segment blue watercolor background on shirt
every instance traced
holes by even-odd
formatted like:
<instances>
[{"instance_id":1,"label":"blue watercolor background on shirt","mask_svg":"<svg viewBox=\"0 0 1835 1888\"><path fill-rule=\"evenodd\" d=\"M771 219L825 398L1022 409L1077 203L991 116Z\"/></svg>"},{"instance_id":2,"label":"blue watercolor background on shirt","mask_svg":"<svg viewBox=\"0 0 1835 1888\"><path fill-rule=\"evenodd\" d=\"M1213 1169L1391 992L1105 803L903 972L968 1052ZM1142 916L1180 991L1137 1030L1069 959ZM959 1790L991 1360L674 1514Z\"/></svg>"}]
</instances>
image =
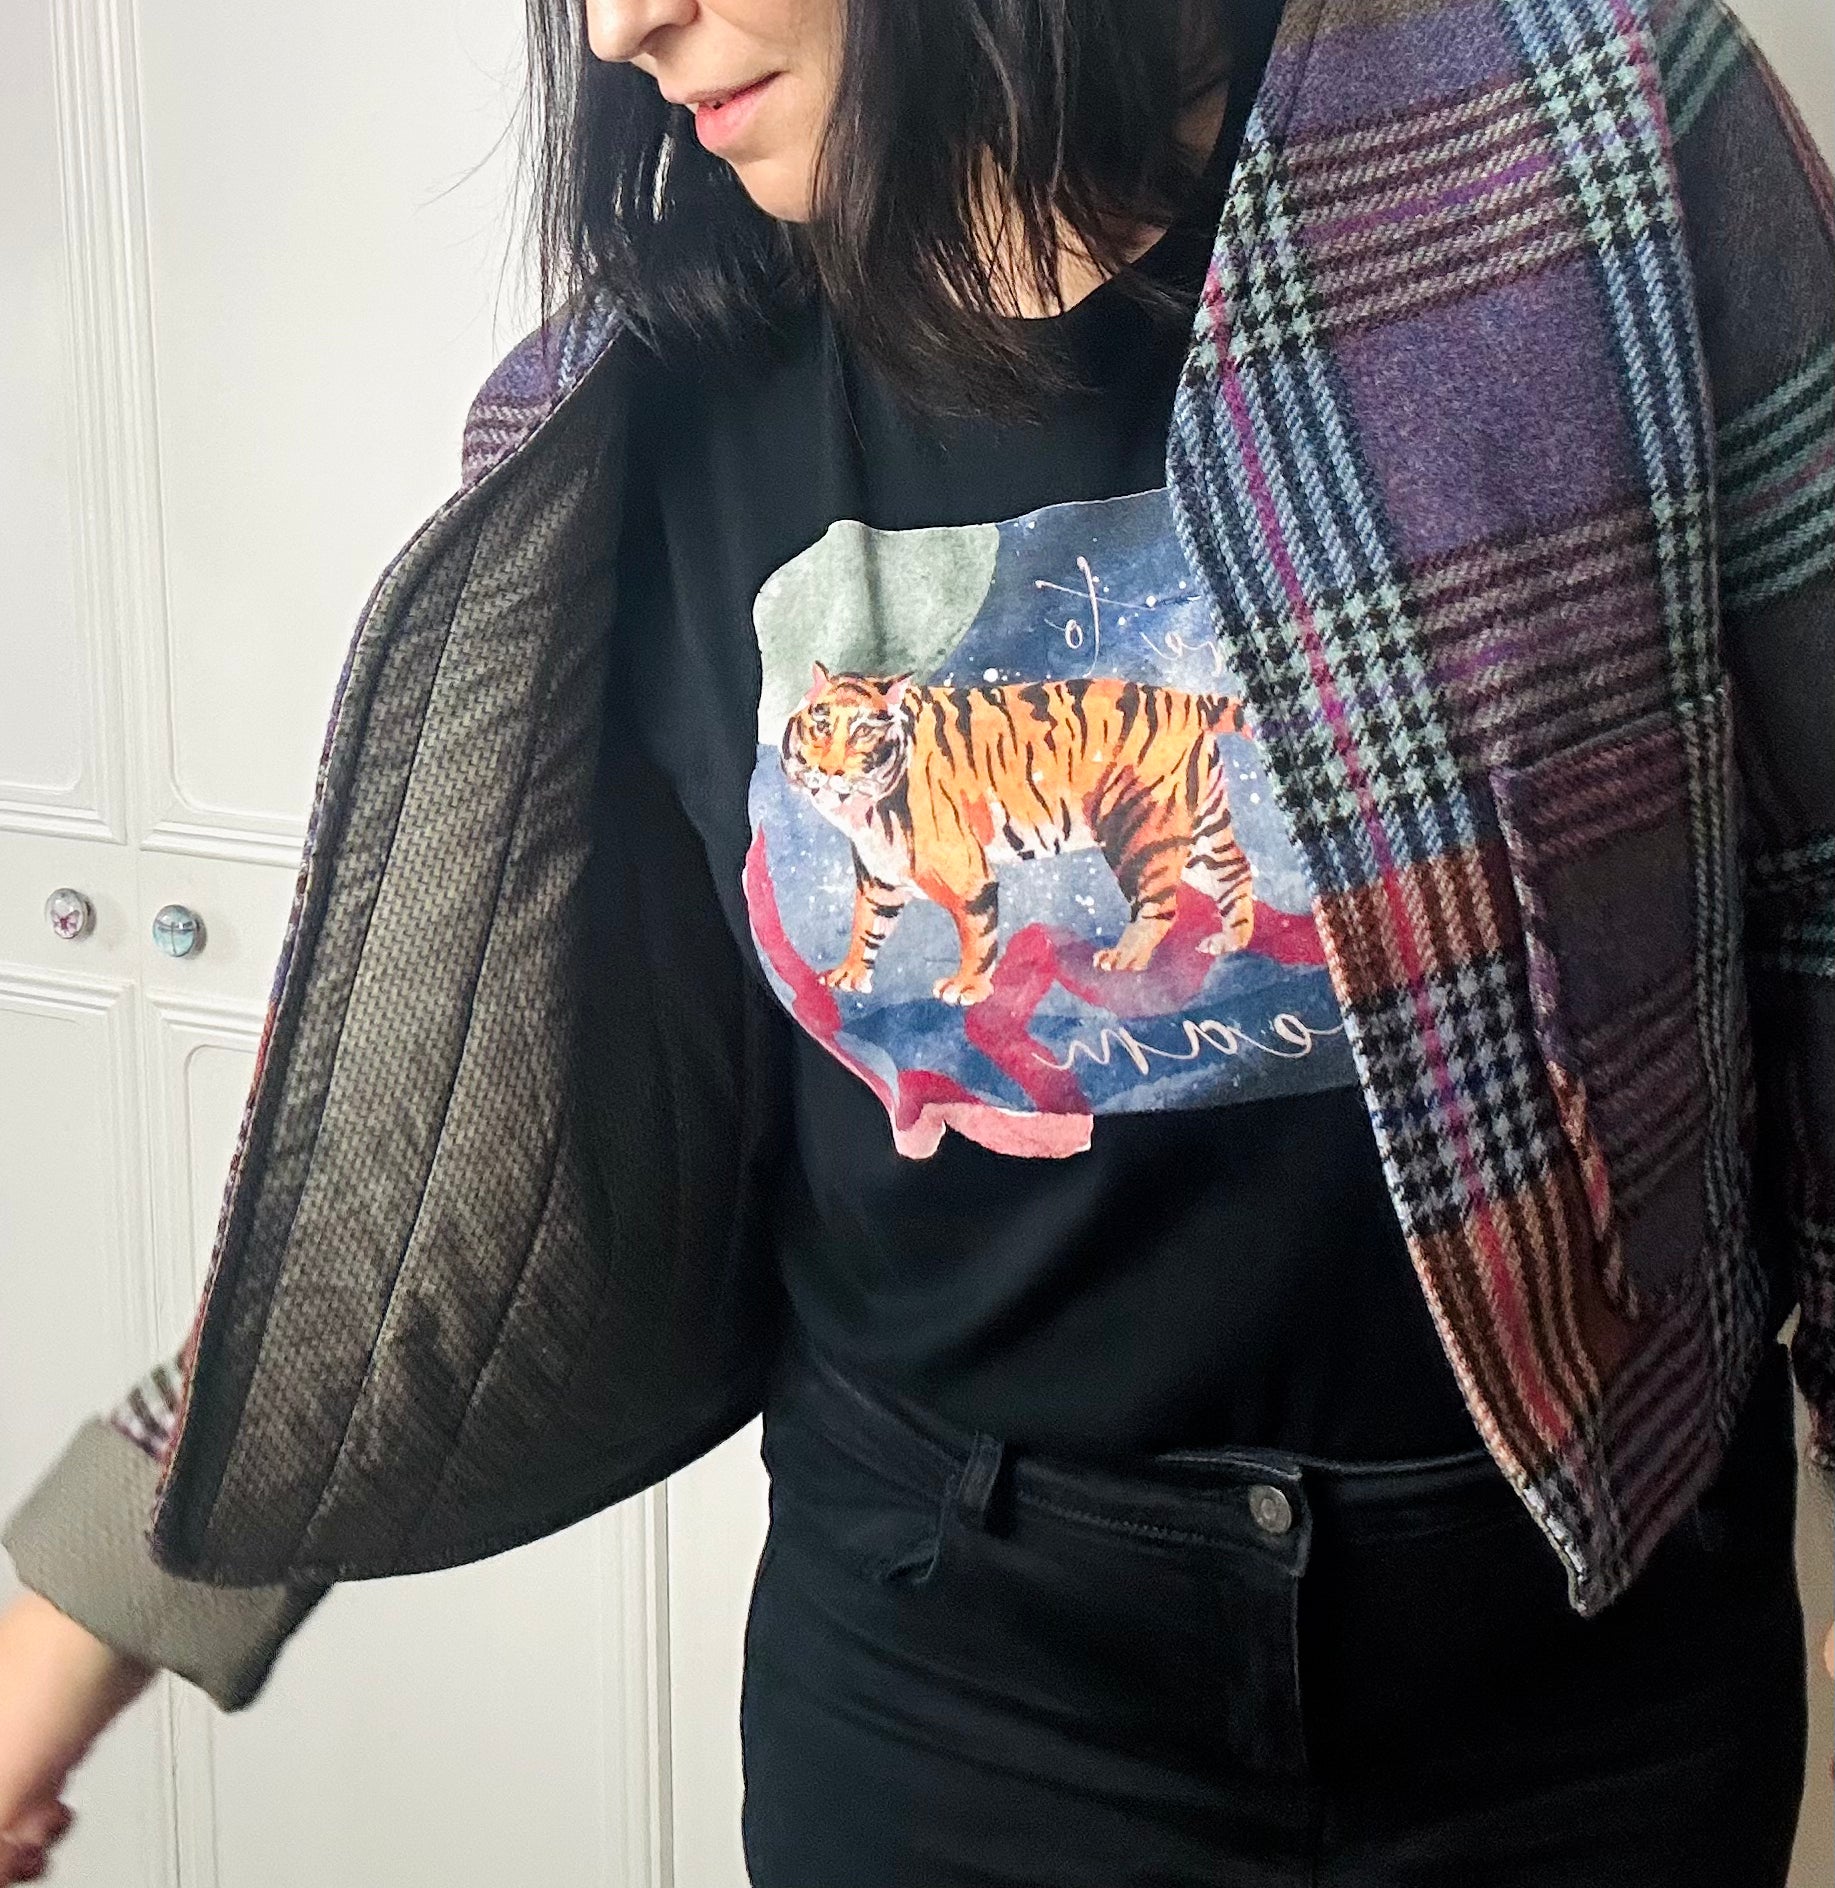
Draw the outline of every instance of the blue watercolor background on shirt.
<instances>
[{"instance_id":1,"label":"blue watercolor background on shirt","mask_svg":"<svg viewBox=\"0 0 1835 1888\"><path fill-rule=\"evenodd\" d=\"M1303 872L1251 737L1230 733L1222 742L1235 835L1252 863L1257 931L1246 949L1207 959L1203 985L1170 1008L1115 1010L1054 980L1035 997L997 1060L969 1039L968 1013L932 995L933 980L956 966L957 931L943 909L914 894L880 951L870 993L834 992L839 1021L831 1045L878 1071L894 1089L903 1071L932 1070L1000 1109L1027 1109L1028 1095L1001 1066L1011 1054L1071 1058L1075 1042L1108 1056L1075 1055L1074 1072L1091 1113L1189 1107L1335 1087L1356 1081L1335 995L1319 953ZM987 592L943 660L916 679L934 685L1112 676L1199 692L1241 693L1206 622L1203 600L1175 536L1167 492L1161 488L1116 499L1051 505L1003 522ZM761 834L779 921L801 965L766 964L781 999L793 1010L804 975L839 962L847 947L855 890L850 842L784 776L776 745L761 744L747 802L755 834ZM1102 855L1094 849L1001 865L998 875L1000 952L1031 925L1099 944L1114 941L1128 908ZM1145 1074L1112 1033L1120 1028L1147 1049ZM1194 1047L1185 1023L1209 1024L1212 1042ZM1281 1034L1282 1014L1304 1026ZM1234 1050L1216 1048L1219 1024ZM767 666L774 642L759 636ZM809 685L803 670L789 693Z\"/></svg>"}]
</instances>

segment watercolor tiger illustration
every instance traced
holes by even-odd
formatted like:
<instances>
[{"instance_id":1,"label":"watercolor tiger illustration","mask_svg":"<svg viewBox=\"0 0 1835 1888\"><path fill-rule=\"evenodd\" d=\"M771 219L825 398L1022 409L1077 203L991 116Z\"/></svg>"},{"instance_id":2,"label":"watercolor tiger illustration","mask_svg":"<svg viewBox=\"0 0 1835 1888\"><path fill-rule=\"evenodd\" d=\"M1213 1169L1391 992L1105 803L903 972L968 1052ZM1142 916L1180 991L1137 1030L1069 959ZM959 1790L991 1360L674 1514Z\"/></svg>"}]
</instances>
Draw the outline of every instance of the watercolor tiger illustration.
<instances>
[{"instance_id":1,"label":"watercolor tiger illustration","mask_svg":"<svg viewBox=\"0 0 1835 1888\"><path fill-rule=\"evenodd\" d=\"M842 961L819 975L829 988L869 992L876 959L912 893L922 893L949 913L959 936L959 964L932 986L943 1001L968 1006L989 997L998 950L996 866L1092 847L1102 851L1131 914L1116 942L1093 953L1099 971L1138 971L1147 965L1172 924L1181 880L1214 901L1222 923L1199 946L1215 955L1245 947L1254 925L1251 864L1233 834L1224 767L1214 736L1248 730L1240 699L1107 677L992 685L926 686L906 674L882 677L830 671L816 662L813 683L785 724L779 750L786 777L853 843L856 889L850 939Z\"/></svg>"}]
</instances>

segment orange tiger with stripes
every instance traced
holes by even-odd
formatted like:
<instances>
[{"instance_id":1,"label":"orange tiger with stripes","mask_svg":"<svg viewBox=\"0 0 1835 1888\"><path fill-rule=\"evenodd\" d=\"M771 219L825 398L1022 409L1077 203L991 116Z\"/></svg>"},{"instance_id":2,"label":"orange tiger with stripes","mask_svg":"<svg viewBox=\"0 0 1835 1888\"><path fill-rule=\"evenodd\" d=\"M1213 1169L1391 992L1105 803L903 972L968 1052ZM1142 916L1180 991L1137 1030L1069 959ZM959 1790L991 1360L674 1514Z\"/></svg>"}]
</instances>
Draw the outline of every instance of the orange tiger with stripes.
<instances>
[{"instance_id":1,"label":"orange tiger with stripes","mask_svg":"<svg viewBox=\"0 0 1835 1888\"><path fill-rule=\"evenodd\" d=\"M1174 920L1177 886L1184 879L1215 903L1222 922L1199 946L1215 955L1245 947L1253 930L1252 868L1234 834L1217 734L1247 731L1240 699L1111 678L1088 678L995 685L925 686L910 678L831 672L816 662L813 684L787 722L779 745L784 773L853 844L856 888L850 940L843 961L819 975L830 988L869 992L875 959L911 894L921 892L949 913L959 936L959 964L933 984L936 997L965 1006L987 998L997 954L997 864L1094 847L1106 858L1131 913L1118 941L1093 953L1099 971L1137 971L1147 965Z\"/></svg>"}]
</instances>

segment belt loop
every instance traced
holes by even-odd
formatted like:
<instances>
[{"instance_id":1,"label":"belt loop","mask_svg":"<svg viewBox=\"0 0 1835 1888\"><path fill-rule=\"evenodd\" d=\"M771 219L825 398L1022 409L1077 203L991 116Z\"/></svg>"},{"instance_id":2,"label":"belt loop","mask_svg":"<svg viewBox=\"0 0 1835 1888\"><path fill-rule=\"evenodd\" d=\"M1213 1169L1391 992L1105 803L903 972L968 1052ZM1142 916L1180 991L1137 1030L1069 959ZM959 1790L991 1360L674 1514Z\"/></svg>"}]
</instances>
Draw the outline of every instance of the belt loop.
<instances>
[{"instance_id":1,"label":"belt loop","mask_svg":"<svg viewBox=\"0 0 1835 1888\"><path fill-rule=\"evenodd\" d=\"M966 1523L986 1529L988 1512L1005 1456L1003 1441L995 1435L977 1431L959 1480L956 1503L959 1514Z\"/></svg>"}]
</instances>

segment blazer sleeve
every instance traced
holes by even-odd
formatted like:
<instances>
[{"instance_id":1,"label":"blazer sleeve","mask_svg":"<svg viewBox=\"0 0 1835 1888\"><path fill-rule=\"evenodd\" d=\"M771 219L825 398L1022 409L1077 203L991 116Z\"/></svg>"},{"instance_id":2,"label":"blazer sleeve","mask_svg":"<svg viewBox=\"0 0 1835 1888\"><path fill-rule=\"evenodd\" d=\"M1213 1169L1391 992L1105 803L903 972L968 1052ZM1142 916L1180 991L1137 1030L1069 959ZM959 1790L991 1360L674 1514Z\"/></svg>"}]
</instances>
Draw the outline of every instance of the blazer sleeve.
<instances>
[{"instance_id":1,"label":"blazer sleeve","mask_svg":"<svg viewBox=\"0 0 1835 1888\"><path fill-rule=\"evenodd\" d=\"M1790 1345L1794 1375L1811 1411L1808 1459L1821 1470L1835 1472L1835 180L1778 76L1724 0L1680 0L1657 17L1657 51L1711 393L1716 563L1743 806L1744 950L1754 1061L1754 1232L1777 1275L1794 1280L1799 1312Z\"/></svg>"},{"instance_id":2,"label":"blazer sleeve","mask_svg":"<svg viewBox=\"0 0 1835 1888\"><path fill-rule=\"evenodd\" d=\"M315 1583L229 1588L187 1580L165 1571L152 1559L144 1536L164 1457L174 1436L183 1352L156 1363L111 1409L84 1420L40 1479L0 1526L0 1538L21 1581L115 1649L191 1681L226 1711L243 1708L259 1694L283 1645L329 1588Z\"/></svg>"}]
</instances>

